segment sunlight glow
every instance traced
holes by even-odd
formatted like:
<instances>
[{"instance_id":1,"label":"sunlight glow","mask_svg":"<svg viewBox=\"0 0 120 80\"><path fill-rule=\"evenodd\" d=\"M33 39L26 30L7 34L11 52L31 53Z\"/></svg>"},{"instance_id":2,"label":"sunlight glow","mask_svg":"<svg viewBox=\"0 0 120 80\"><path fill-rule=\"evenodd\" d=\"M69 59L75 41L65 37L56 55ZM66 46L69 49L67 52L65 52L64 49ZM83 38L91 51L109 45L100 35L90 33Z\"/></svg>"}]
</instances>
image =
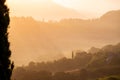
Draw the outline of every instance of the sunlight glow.
<instances>
[{"instance_id":1,"label":"sunlight glow","mask_svg":"<svg viewBox=\"0 0 120 80\"><path fill-rule=\"evenodd\" d=\"M10 11L11 15L20 16L31 16L35 18L37 17L42 18L52 19L52 18L56 17L55 14L60 17L62 15L57 15L59 14L67 12L68 9L69 10L73 10L73 12L75 11L79 13L84 17L81 18L95 18L99 17L105 13L112 10L116 10L120 9L120 0L17 0L11 1L13 0L7 0L7 3L10 8ZM74 17L77 14L73 14ZM70 14L71 12L68 11ZM50 14L51 12L51 16ZM66 16L65 14L64 16ZM42 17L39 17L40 16ZM52 16L54 17L51 17ZM63 19L63 16L62 17Z\"/></svg>"}]
</instances>

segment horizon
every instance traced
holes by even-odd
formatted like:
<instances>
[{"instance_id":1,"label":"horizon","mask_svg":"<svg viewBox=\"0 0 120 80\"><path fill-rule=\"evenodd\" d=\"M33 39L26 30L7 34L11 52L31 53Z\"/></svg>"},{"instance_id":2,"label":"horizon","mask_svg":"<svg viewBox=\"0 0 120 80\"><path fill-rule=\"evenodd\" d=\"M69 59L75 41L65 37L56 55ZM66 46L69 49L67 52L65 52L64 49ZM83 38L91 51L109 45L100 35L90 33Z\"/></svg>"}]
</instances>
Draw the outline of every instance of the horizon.
<instances>
[{"instance_id":1,"label":"horizon","mask_svg":"<svg viewBox=\"0 0 120 80\"><path fill-rule=\"evenodd\" d=\"M116 11L120 11L120 9L116 10L111 10L105 13L104 13L101 15L97 17L91 18L62 18L57 20L55 19L46 20L45 18L39 19L34 18L36 17L30 16L9 16L12 18L31 18L36 21L44 22L48 23L46 22L60 22L60 21L65 19L65 20L69 19L67 20L71 19L75 19L86 20L94 20L102 18L101 17L109 12Z\"/></svg>"}]
</instances>

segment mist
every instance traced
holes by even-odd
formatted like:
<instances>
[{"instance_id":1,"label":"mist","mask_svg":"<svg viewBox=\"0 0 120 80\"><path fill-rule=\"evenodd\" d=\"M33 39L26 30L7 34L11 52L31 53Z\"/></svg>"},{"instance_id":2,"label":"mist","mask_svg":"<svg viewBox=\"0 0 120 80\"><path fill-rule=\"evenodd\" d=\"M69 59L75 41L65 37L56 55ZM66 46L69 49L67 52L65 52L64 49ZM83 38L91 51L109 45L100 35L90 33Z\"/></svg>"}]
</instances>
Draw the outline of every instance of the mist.
<instances>
[{"instance_id":1,"label":"mist","mask_svg":"<svg viewBox=\"0 0 120 80\"><path fill-rule=\"evenodd\" d=\"M120 40L120 26L119 22L120 20L120 14L119 16L120 11L118 10L116 11L112 11L108 12L99 18L86 20L85 19L73 18L63 19L59 21L53 21L45 22L44 20L38 21L31 17L11 17L11 25L10 23L11 28L9 30L10 35L9 35L11 43L11 47L13 54L12 58L13 58L14 61L15 59L16 65L25 65L29 63L31 61L39 62L44 61L51 61L59 59L63 57L71 57L71 52L75 50L87 51L90 47L96 47L100 48L105 45L110 44L117 44ZM21 55L21 59L20 57Z\"/></svg>"}]
</instances>

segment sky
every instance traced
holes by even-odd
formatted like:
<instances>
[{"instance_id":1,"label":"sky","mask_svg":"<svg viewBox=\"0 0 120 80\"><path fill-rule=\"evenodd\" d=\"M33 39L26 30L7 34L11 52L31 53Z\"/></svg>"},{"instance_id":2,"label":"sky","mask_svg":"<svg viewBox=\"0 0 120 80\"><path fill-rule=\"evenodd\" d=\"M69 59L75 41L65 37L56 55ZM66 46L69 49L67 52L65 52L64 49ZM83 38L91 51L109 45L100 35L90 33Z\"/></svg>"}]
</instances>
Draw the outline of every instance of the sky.
<instances>
[{"instance_id":1,"label":"sky","mask_svg":"<svg viewBox=\"0 0 120 80\"><path fill-rule=\"evenodd\" d=\"M99 17L105 13L111 10L116 10L120 9L120 0L14 0L14 3L13 0L7 0L7 5L9 6L10 10L10 15L13 16L31 16L35 18L36 19L40 20L44 18L48 20L57 19L68 18L72 17L70 18L84 18L86 19L91 18L95 18Z\"/></svg>"}]
</instances>

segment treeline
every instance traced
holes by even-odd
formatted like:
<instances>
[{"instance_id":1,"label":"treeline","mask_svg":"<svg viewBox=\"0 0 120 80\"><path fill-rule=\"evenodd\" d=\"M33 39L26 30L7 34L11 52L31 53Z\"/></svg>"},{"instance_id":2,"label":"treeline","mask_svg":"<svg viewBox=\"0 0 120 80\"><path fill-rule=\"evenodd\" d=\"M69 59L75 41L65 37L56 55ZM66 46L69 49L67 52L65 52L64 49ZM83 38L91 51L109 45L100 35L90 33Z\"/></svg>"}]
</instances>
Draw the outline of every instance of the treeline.
<instances>
[{"instance_id":1,"label":"treeline","mask_svg":"<svg viewBox=\"0 0 120 80\"><path fill-rule=\"evenodd\" d=\"M13 75L13 79L20 80L92 80L90 79L94 80L103 77L112 75L116 75L120 76L120 43L116 45L110 45L104 46L104 47L100 49L96 48L92 48L88 51L90 52L81 51L83 52L77 51L73 52L73 56L70 60L70 58L63 58L59 60L57 60L53 62L40 62L36 63L34 62L30 62L28 66L17 67L14 71Z\"/></svg>"}]
</instances>

